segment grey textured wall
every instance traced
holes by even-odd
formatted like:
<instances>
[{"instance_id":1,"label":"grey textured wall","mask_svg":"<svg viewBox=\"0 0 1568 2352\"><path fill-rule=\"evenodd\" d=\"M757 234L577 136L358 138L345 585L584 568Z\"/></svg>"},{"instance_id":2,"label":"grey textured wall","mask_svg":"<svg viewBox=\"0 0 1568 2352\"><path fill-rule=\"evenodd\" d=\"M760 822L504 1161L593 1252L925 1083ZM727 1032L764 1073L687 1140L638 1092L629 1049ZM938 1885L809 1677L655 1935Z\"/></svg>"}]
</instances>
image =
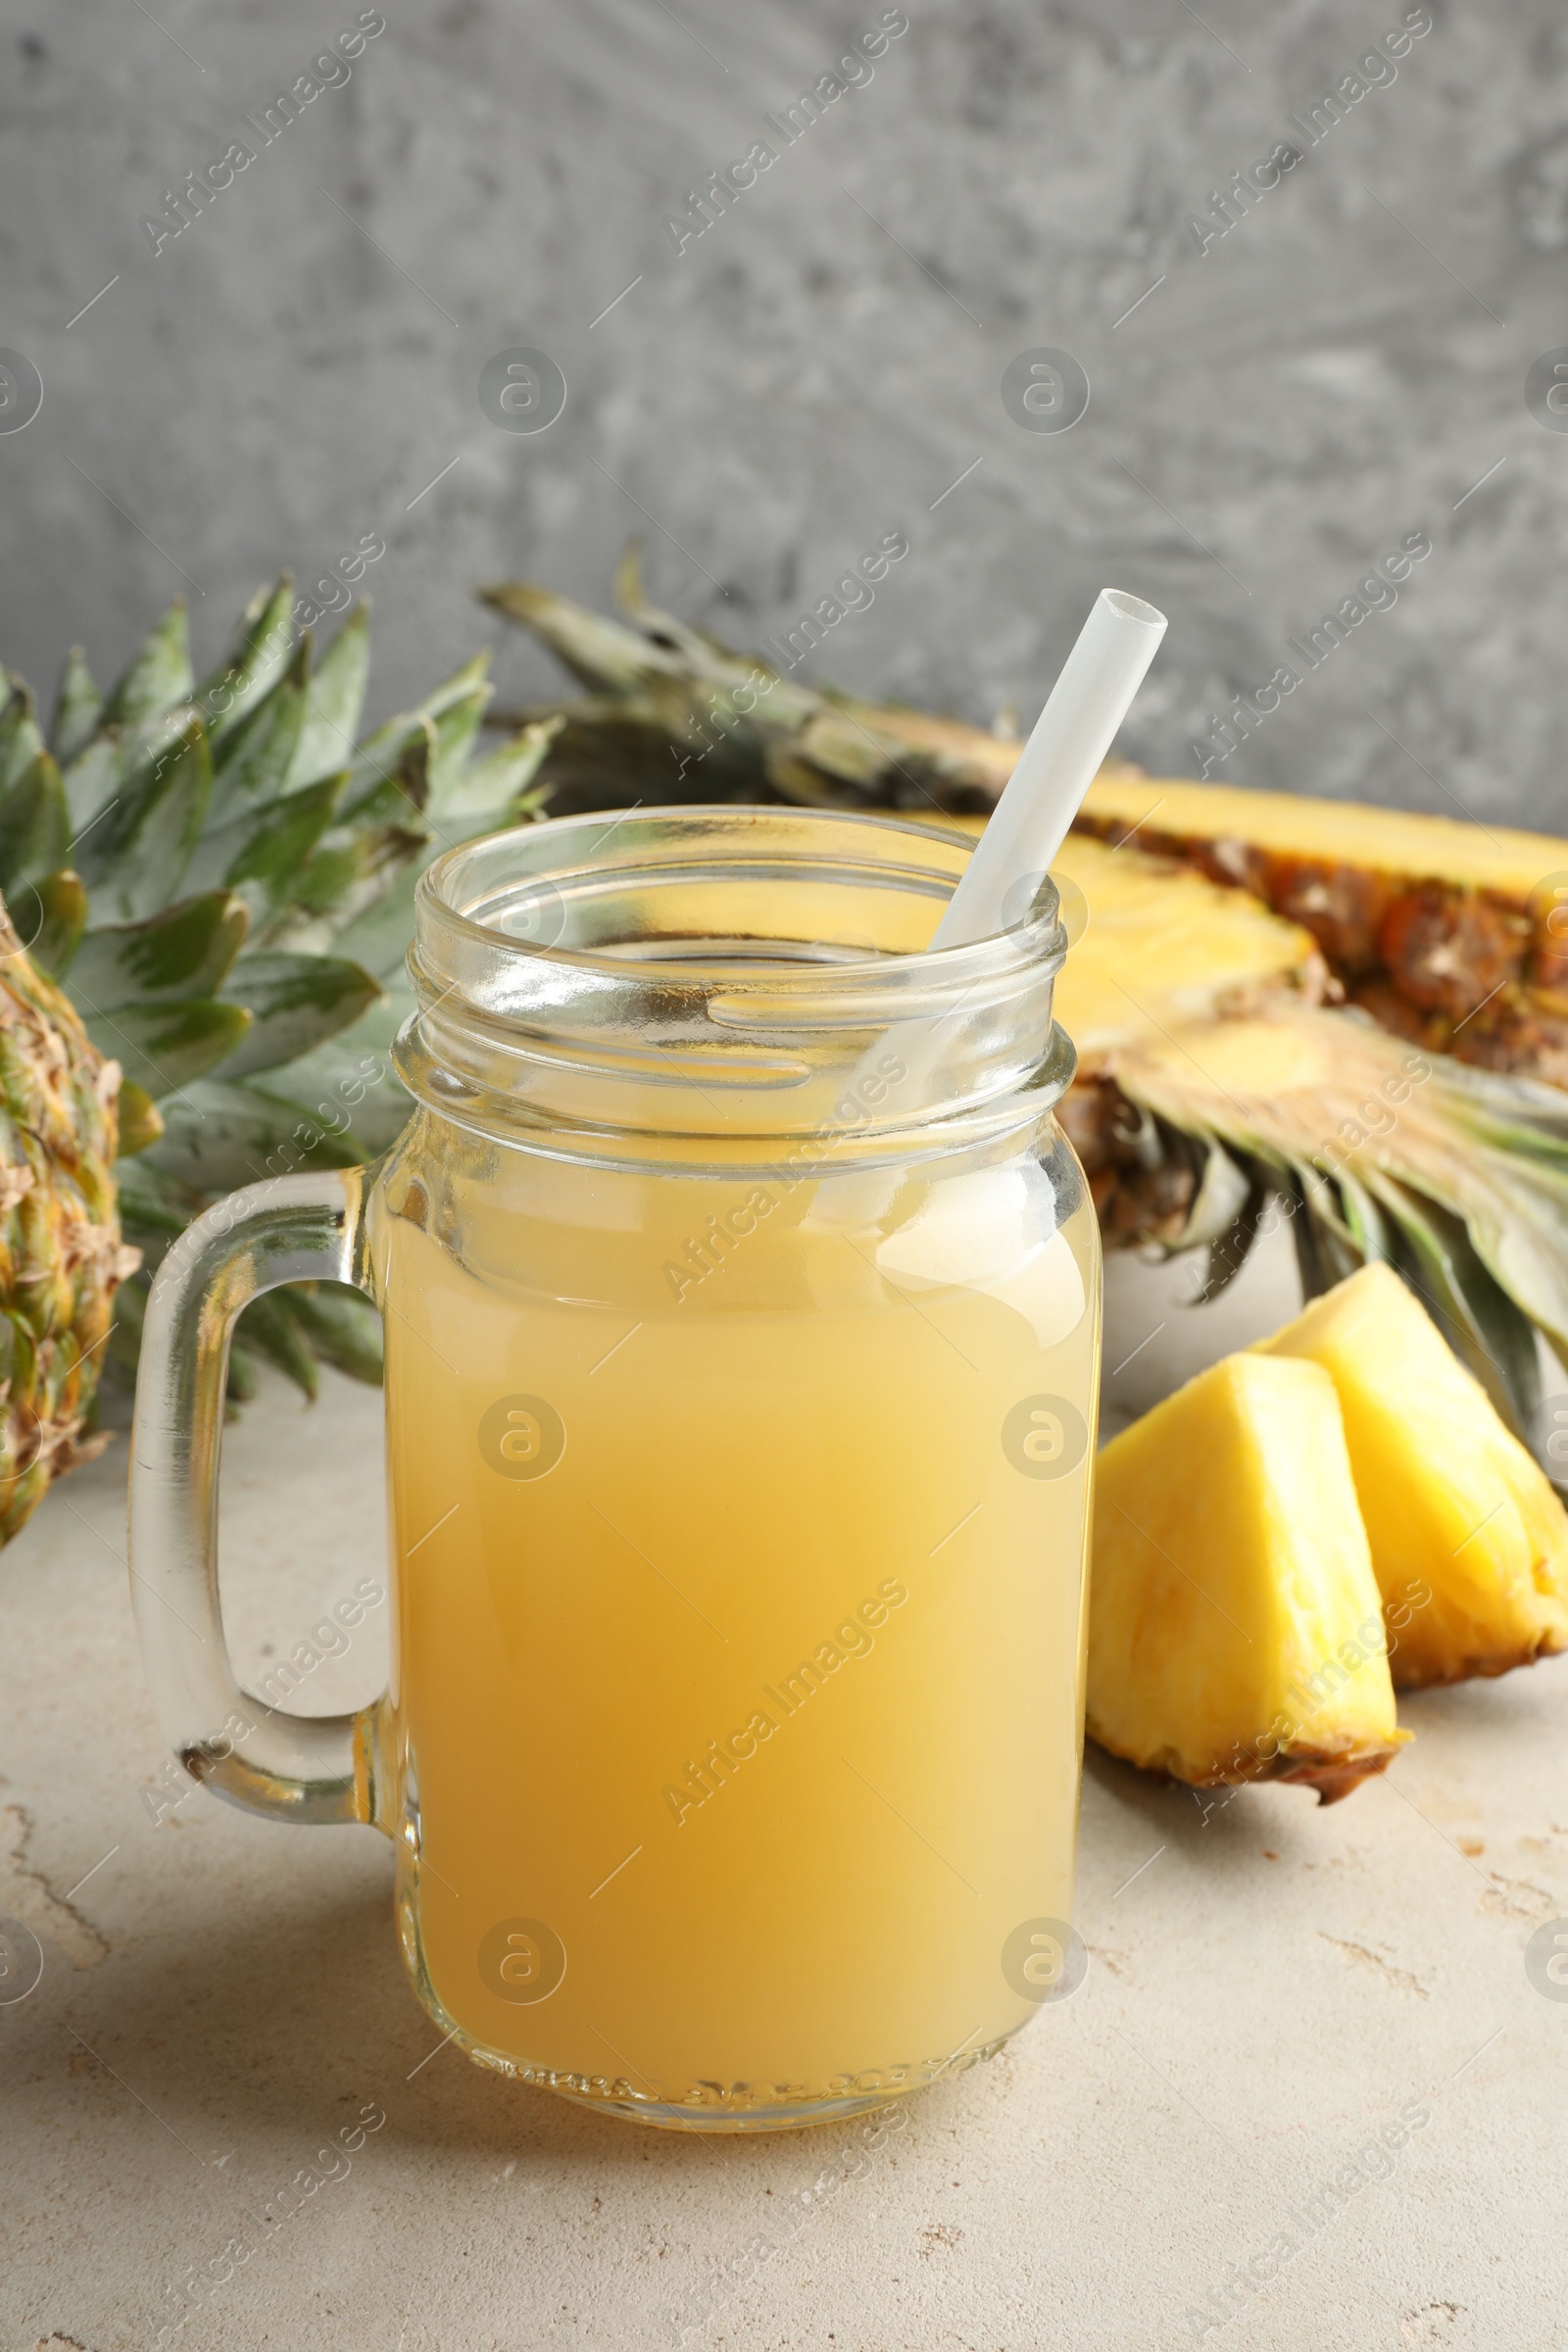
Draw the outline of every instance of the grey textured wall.
<instances>
[{"instance_id":1,"label":"grey textured wall","mask_svg":"<svg viewBox=\"0 0 1568 2352\"><path fill-rule=\"evenodd\" d=\"M1218 771L1243 780L1568 826L1561 770L1567 435L1526 371L1568 338L1568 31L1558 0L1431 0L1434 26L1313 145L1289 122L1404 20L1402 1L1155 0L908 0L909 29L681 254L662 220L884 15L847 0L385 0L386 30L162 251L139 223L177 179L223 150L358 13L289 0L5 0L0 10L0 343L38 369L46 391L35 420L0 437L0 655L41 684L74 636L108 672L185 574L203 647L216 653L240 599L285 562L307 582L368 532L388 542L373 570L380 710L488 641L511 695L541 689L550 667L467 600L474 581L518 572L600 603L627 534L646 535L653 587L683 615L746 641L790 624L883 532L906 532L911 553L811 661L814 673L989 717L1010 703L1030 718L1094 590L1111 581L1158 601L1174 625L1124 740L1149 764L1179 767L1222 697L1264 685L1307 628L1414 531L1433 551ZM564 413L544 432L499 430L476 397L485 361L522 344L548 352L568 383ZM1072 354L1093 391L1070 431L1026 430L1003 403L1008 362L1042 346ZM1187 219L1286 140L1303 159L1202 253Z\"/></svg>"}]
</instances>

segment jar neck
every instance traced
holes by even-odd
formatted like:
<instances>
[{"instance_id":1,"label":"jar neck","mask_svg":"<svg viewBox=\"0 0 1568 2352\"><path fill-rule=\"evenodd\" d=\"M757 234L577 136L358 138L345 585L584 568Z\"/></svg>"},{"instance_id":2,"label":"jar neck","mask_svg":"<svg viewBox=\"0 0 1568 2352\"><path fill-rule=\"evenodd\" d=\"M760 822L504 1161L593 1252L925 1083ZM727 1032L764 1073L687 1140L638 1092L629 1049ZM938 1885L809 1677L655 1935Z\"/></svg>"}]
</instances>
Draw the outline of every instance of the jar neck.
<instances>
[{"instance_id":1,"label":"jar neck","mask_svg":"<svg viewBox=\"0 0 1568 2352\"><path fill-rule=\"evenodd\" d=\"M506 1146L619 1165L749 1170L873 1165L968 1149L1037 1120L1072 1079L1072 1048L1052 1020L1052 991L1065 948L1049 880L1010 930L963 948L931 953L926 944L970 854L968 839L939 829L838 811L728 807L571 818L524 827L447 854L421 879L409 967L419 1004L394 1049L400 1075L415 1098L440 1116Z\"/></svg>"}]
</instances>

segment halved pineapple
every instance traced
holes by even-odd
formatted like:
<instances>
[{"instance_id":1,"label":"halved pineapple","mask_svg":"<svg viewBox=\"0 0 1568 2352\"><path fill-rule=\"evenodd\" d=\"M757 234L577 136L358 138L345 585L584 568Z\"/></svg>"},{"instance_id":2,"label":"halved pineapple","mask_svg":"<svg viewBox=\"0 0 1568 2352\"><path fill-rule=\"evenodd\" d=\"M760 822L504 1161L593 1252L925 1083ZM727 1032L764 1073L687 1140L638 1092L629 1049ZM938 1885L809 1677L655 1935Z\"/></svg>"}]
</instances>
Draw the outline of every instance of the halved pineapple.
<instances>
[{"instance_id":1,"label":"halved pineapple","mask_svg":"<svg viewBox=\"0 0 1568 2352\"><path fill-rule=\"evenodd\" d=\"M1102 1745L1139 1765L1201 1787L1272 1778L1310 1784L1330 1802L1384 1767L1407 1736L1396 1728L1381 1600L1357 1501L1333 1380L1315 1363L1244 1352L1211 1367L1103 1447L1097 1466L1088 1674L1088 1731Z\"/></svg>"},{"instance_id":2,"label":"halved pineapple","mask_svg":"<svg viewBox=\"0 0 1568 2352\"><path fill-rule=\"evenodd\" d=\"M1161 778L1110 761L1090 793L1057 878L1082 874L1091 919L1059 981L1058 1013L1081 1053L1080 1075L1059 1112L1083 1162L1107 1243L1211 1248L1208 1296L1236 1274L1263 1214L1288 1216L1309 1295L1381 1255L1436 1299L1449 1334L1517 1431L1529 1430L1541 1398L1533 1321L1568 1353L1568 842L1343 804ZM633 551L616 577L622 623L522 582L483 590L485 601L539 637L589 691L505 719L557 727L542 773L556 812L670 799L888 808L978 831L1015 765L1019 742L997 733L807 682L795 651L743 656L647 601ZM1316 1001L1338 989L1356 1001L1342 1011Z\"/></svg>"},{"instance_id":3,"label":"halved pineapple","mask_svg":"<svg viewBox=\"0 0 1568 2352\"><path fill-rule=\"evenodd\" d=\"M1406 1689L1499 1673L1568 1646L1568 1514L1532 1457L1504 1427L1480 1386L1456 1360L1420 1304L1387 1265L1374 1262L1339 1285L1255 1350L1270 1360L1310 1360L1329 1374L1337 1391L1354 1482L1387 1616L1394 1683Z\"/></svg>"},{"instance_id":4,"label":"halved pineapple","mask_svg":"<svg viewBox=\"0 0 1568 2352\"><path fill-rule=\"evenodd\" d=\"M1077 828L1175 856L1225 883L1239 883L1312 933L1335 979L1382 1023L1432 1050L1568 1086L1568 842L1544 835L1352 804L1155 775L1110 760L1089 793ZM627 627L520 581L482 590L485 601L543 639L591 693L550 712L564 721L545 772L557 789L554 810L649 799L779 797L821 806L891 805L919 817L990 814L1019 756L1017 737L807 682L800 671L799 638L821 639L840 613L830 598L775 657L740 655L649 603L632 550L615 581ZM536 710L509 715L508 724L545 715Z\"/></svg>"}]
</instances>

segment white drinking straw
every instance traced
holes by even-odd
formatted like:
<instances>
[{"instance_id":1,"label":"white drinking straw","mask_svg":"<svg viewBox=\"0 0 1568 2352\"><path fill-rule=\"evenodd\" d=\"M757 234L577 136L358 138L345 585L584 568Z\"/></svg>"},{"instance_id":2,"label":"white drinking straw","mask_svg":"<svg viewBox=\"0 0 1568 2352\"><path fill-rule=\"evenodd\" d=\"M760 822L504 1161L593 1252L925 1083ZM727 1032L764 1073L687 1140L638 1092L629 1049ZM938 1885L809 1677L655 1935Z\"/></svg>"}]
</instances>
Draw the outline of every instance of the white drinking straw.
<instances>
[{"instance_id":1,"label":"white drinking straw","mask_svg":"<svg viewBox=\"0 0 1568 2352\"><path fill-rule=\"evenodd\" d=\"M1103 588L1093 607L929 944L933 950L956 947L994 936L1004 928L1006 904L1022 877L1044 879L1157 650L1168 623L1156 608L1126 592Z\"/></svg>"},{"instance_id":2,"label":"white drinking straw","mask_svg":"<svg viewBox=\"0 0 1568 2352\"><path fill-rule=\"evenodd\" d=\"M1023 920L1129 708L1168 625L1165 614L1128 592L1102 590L1073 647L931 940L930 949L956 948L993 937ZM940 1034L946 1017L911 1015L894 1025L858 1061L842 1100L857 1103L877 1085L873 1099L917 1104L931 1095L945 1046ZM890 1089L872 1070L884 1066L890 1050L903 1061L905 1075ZM845 1195L842 1213L849 1216L862 1198L858 1191Z\"/></svg>"}]
</instances>

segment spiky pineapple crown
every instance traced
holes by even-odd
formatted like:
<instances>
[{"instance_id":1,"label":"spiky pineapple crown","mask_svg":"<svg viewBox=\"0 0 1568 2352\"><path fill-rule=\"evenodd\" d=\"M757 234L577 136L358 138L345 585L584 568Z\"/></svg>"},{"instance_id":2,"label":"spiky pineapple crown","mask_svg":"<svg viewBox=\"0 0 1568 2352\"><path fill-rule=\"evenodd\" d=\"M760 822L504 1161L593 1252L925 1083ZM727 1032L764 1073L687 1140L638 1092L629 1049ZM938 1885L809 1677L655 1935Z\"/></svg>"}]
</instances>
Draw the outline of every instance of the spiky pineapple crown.
<instances>
[{"instance_id":1,"label":"spiky pineapple crown","mask_svg":"<svg viewBox=\"0 0 1568 2352\"><path fill-rule=\"evenodd\" d=\"M153 1261L208 1197L271 1172L366 1160L391 1139L407 1110L385 1055L403 1008L393 974L409 939L415 879L433 851L516 819L552 732L533 725L480 759L470 756L490 693L483 654L357 744L369 665L367 608L355 607L318 662L286 576L251 601L227 658L200 683L193 673L183 601L172 605L103 698L76 649L67 659L46 741L24 683L7 676L0 706L0 889L33 959L64 986L98 1049L122 1066L121 1200L125 1229ZM245 1317L235 1380L245 1386L247 1340L312 1390L317 1351L368 1376L379 1358L373 1316L345 1293L261 1299ZM135 1284L122 1292L117 1352L133 1355L139 1298Z\"/></svg>"}]
</instances>

